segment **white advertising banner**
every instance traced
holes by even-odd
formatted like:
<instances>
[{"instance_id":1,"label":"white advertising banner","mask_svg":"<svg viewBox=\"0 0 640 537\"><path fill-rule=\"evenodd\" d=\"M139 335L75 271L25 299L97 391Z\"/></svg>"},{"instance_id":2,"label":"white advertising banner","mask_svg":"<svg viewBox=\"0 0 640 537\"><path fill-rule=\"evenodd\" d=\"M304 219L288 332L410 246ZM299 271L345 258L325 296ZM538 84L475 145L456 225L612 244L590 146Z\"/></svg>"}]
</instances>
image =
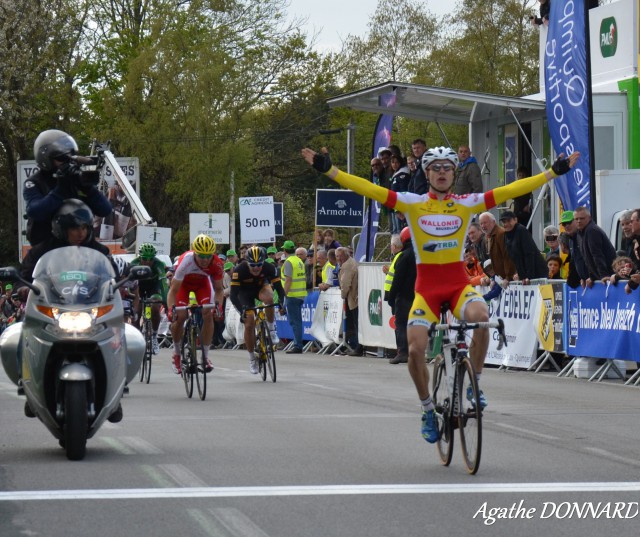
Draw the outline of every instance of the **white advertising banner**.
<instances>
[{"instance_id":1,"label":"white advertising banner","mask_svg":"<svg viewBox=\"0 0 640 537\"><path fill-rule=\"evenodd\" d=\"M247 197L239 198L239 205L240 227L241 242L245 244L275 243L275 229L275 221L273 196L263 196L261 197Z\"/></svg>"},{"instance_id":2,"label":"white advertising banner","mask_svg":"<svg viewBox=\"0 0 640 537\"><path fill-rule=\"evenodd\" d=\"M170 256L171 252L171 237L172 229L170 228L151 226L137 226L136 231L136 244L140 245L144 243L149 243L154 245L158 254Z\"/></svg>"},{"instance_id":3,"label":"white advertising banner","mask_svg":"<svg viewBox=\"0 0 640 537\"><path fill-rule=\"evenodd\" d=\"M339 344L341 340L341 333L343 314L343 300L339 288L331 288L326 291L320 293L313 318L311 329L311 335L324 346L333 343Z\"/></svg>"},{"instance_id":4,"label":"white advertising banner","mask_svg":"<svg viewBox=\"0 0 640 537\"><path fill-rule=\"evenodd\" d=\"M503 290L499 298L491 301L489 307L491 322L499 318L504 321L507 346L498 351L497 329L490 329L490 341L485 363L510 367L528 369L535 360L538 346L538 341L534 327L536 319L535 314L540 295L536 286L510 283L507 289Z\"/></svg>"},{"instance_id":5,"label":"white advertising banner","mask_svg":"<svg viewBox=\"0 0 640 537\"><path fill-rule=\"evenodd\" d=\"M390 306L383 300L385 275L382 270L384 263L367 263L358 265L358 301L359 305L358 326L358 333L359 343L366 346L396 349L395 332L390 323L392 315Z\"/></svg>"},{"instance_id":6,"label":"white advertising banner","mask_svg":"<svg viewBox=\"0 0 640 537\"><path fill-rule=\"evenodd\" d=\"M198 234L204 234L209 236L214 239L217 245L224 244L226 245L230 243L229 234L229 213L189 213L189 222L190 244Z\"/></svg>"},{"instance_id":7,"label":"white advertising banner","mask_svg":"<svg viewBox=\"0 0 640 537\"><path fill-rule=\"evenodd\" d=\"M240 314L233 305L230 299L227 298L225 312L225 329L223 333L223 336L226 341L231 341L235 340L237 344L244 344L244 324L240 322Z\"/></svg>"}]
</instances>

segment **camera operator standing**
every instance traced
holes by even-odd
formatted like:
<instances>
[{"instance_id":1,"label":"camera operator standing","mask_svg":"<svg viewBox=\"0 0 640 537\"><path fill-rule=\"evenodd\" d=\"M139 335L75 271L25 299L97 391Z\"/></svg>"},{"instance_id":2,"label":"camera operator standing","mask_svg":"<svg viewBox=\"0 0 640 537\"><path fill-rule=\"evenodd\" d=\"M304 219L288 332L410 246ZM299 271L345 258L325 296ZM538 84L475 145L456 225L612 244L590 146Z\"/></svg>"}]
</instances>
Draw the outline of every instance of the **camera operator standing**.
<instances>
[{"instance_id":1,"label":"camera operator standing","mask_svg":"<svg viewBox=\"0 0 640 537\"><path fill-rule=\"evenodd\" d=\"M96 216L106 216L111 213L112 207L109 201L97 188L100 176L98 170L83 170L77 160L78 147L74 139L63 131L51 129L40 133L34 143L34 156L39 169L25 181L23 188L23 197L26 205L27 227L27 238L33 247L52 237L51 222L54 215L66 199L77 199L87 204Z\"/></svg>"}]
</instances>

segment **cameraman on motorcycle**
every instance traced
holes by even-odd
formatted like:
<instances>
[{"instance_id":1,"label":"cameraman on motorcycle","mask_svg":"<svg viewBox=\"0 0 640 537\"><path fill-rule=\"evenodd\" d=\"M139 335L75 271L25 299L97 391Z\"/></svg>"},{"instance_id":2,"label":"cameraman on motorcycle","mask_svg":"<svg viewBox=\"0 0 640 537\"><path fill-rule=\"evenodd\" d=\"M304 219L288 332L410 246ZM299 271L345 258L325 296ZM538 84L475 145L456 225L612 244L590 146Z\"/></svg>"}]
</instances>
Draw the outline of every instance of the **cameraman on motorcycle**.
<instances>
[{"instance_id":1,"label":"cameraman on motorcycle","mask_svg":"<svg viewBox=\"0 0 640 537\"><path fill-rule=\"evenodd\" d=\"M51 221L57 210L61 207L65 200L73 198L83 201L95 215L103 217L109 215L112 210L111 203L97 187L99 180L99 171L83 171L74 159L79 149L74 139L63 131L51 129L41 132L34 142L34 156L39 169L24 182L23 193L28 220L27 227L27 238L33 247L51 237Z\"/></svg>"},{"instance_id":2,"label":"cameraman on motorcycle","mask_svg":"<svg viewBox=\"0 0 640 537\"><path fill-rule=\"evenodd\" d=\"M68 199L63 201L61 205L56 212L50 224L52 236L48 239L30 249L20 265L20 275L29 282L33 282L33 272L38 261L43 255L52 250L67 246L82 246L96 250L102 253L110 259L117 279L119 275L118 268L111 258L109 249L95 239L93 232L93 214L90 208L80 200L74 199ZM29 289L25 286L20 288L26 291ZM26 296L21 298L26 301Z\"/></svg>"}]
</instances>

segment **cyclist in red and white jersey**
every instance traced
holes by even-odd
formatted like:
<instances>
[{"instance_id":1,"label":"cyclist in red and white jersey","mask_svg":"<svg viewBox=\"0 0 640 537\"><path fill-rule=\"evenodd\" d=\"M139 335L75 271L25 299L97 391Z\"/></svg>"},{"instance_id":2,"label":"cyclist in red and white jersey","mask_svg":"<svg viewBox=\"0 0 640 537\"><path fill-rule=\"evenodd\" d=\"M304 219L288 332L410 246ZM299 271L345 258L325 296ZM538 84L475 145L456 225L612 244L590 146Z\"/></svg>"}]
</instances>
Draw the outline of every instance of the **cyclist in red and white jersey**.
<instances>
[{"instance_id":1,"label":"cyclist in red and white jersey","mask_svg":"<svg viewBox=\"0 0 640 537\"><path fill-rule=\"evenodd\" d=\"M173 361L172 366L175 373L180 374L180 367L182 339L184 334L184 323L187 317L187 310L173 312L173 306L185 306L189 304L189 293L194 292L198 304L202 305L216 303L215 315L222 316L221 305L224 299L223 292L223 263L215 253L216 245L212 237L202 234L195 237L190 250L182 254L178 260L167 298L169 320L172 321L171 327L174 349ZM204 357L207 363L207 371L211 371L213 366L208 356L214 329L213 317L214 309L202 309L203 324L201 334Z\"/></svg>"},{"instance_id":2,"label":"cyclist in red and white jersey","mask_svg":"<svg viewBox=\"0 0 640 537\"><path fill-rule=\"evenodd\" d=\"M575 152L565 159L561 154L551 168L539 174L484 193L457 195L452 193L455 170L458 164L457 153L450 148L435 147L422 154L422 167L430 184L428 193L421 195L404 192L395 192L344 172L332 165L326 148L321 155L308 148L302 149L302 155L309 164L344 187L375 200L404 214L411 233L417 266L415 297L408 320L409 358L409 371L421 401L422 409L422 435L430 444L439 440L433 402L428 389L429 375L424 361L430 324L438 321L441 304L448 303L455 317L470 322L485 322L489 320L488 308L480 294L471 286L464 270L464 247L466 235L474 214L488 210L509 199L526 194L558 176L567 173L576 163L580 153ZM479 381L489 343L489 331L485 328L475 330L469 352ZM487 405L484 394L480 391L478 404L483 408ZM468 391L467 398L471 400L472 396Z\"/></svg>"}]
</instances>

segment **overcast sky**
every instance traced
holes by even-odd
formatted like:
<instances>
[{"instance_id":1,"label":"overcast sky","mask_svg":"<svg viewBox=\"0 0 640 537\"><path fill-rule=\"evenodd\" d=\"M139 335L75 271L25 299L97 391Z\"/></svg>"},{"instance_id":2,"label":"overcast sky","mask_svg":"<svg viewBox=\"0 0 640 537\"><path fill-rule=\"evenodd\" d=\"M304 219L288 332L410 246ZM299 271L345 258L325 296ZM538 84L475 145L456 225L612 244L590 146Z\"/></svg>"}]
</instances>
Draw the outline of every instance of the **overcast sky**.
<instances>
[{"instance_id":1,"label":"overcast sky","mask_svg":"<svg viewBox=\"0 0 640 537\"><path fill-rule=\"evenodd\" d=\"M316 32L320 32L316 44L317 50L322 51L328 50L339 51L341 47L341 40L350 34L363 37L367 32L367 23L370 17L375 11L377 4L377 0L325 0L321 1L311 0L290 0L290 6L288 12L290 18L299 17L308 17L308 21L304 29L305 33L309 36ZM455 0L427 0L426 4L429 11L439 16L453 10L456 4Z\"/></svg>"}]
</instances>

